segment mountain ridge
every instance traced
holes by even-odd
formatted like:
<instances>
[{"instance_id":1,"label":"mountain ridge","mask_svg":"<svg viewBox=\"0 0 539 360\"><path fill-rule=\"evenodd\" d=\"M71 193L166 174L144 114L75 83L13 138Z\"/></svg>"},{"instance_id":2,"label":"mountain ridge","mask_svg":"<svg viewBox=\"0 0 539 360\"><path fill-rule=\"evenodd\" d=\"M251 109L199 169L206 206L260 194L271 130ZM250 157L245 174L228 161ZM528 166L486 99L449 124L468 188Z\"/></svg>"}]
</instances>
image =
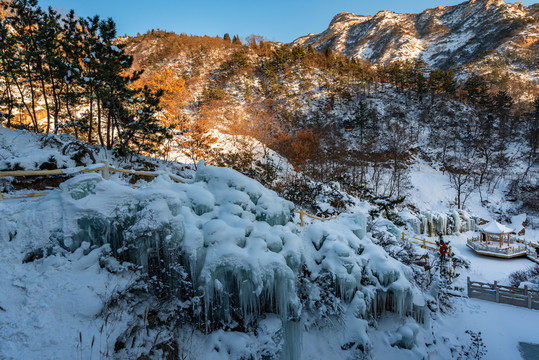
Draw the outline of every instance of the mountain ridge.
<instances>
[{"instance_id":1,"label":"mountain ridge","mask_svg":"<svg viewBox=\"0 0 539 360\"><path fill-rule=\"evenodd\" d=\"M401 14L383 10L372 16L358 15L345 12L336 14L332 19L327 29L319 34L310 34L296 39L291 45L313 46L317 50L322 51L330 48L353 58L359 58L384 64L397 60L409 60L420 59L425 61L430 67L444 69L468 65L493 53L502 54L508 51L515 51L521 56L537 54L539 47L539 13L537 4L526 7L521 3L508 4L500 0L472 0L453 6L430 8L418 14ZM531 68L531 75L537 82L537 75Z\"/></svg>"}]
</instances>

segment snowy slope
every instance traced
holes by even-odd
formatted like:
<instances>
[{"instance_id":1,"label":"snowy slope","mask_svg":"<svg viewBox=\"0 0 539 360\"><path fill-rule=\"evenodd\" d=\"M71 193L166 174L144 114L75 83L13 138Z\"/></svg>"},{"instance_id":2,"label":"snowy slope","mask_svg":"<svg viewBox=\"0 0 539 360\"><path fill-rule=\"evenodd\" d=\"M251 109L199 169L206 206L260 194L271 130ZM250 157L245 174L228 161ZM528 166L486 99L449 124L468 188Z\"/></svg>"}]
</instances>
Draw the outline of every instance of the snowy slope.
<instances>
[{"instance_id":1,"label":"snowy slope","mask_svg":"<svg viewBox=\"0 0 539 360\"><path fill-rule=\"evenodd\" d=\"M365 349L371 346L367 331L368 319L388 310L402 319L408 315L425 323L424 299L410 280L410 270L387 254L366 232L366 215L361 213L341 217L333 222L313 225L304 230L290 222L293 205L257 183L229 169L206 167L200 164L191 183L179 184L164 176L133 189L119 179L103 180L99 174L78 175L66 181L45 197L37 199L7 199L0 202L0 237L3 275L2 280L0 335L5 340L0 347L0 357L8 359L19 358L22 346L24 358L67 358L108 352L119 358L137 356L145 352L156 357L165 352L162 342L171 341L175 335L156 328L150 329L144 313L145 336L139 337L128 331L138 319L137 305L158 294L168 294L170 299L179 299L183 313L191 309L190 321L182 322L206 341L222 335L226 346L236 346L243 336L251 336L248 329L262 331L266 326L274 343L269 349L251 348L253 354L269 353L282 358L295 359L300 357L303 328L319 329L325 316L340 318L344 327L353 330L348 341ZM29 144L16 137L30 139L36 135L0 128L2 143L11 145L3 156L8 163ZM324 295L340 306L317 320L315 304L329 301ZM147 290L139 298L126 296L141 287ZM214 347L196 358L215 358ZM245 349L228 353L231 359L245 355ZM131 300L135 304L131 309L116 305ZM91 347L91 338L100 340ZM186 348L191 354L201 350ZM133 345L126 347L126 337ZM422 352L426 347L418 343Z\"/></svg>"},{"instance_id":2,"label":"snowy slope","mask_svg":"<svg viewBox=\"0 0 539 360\"><path fill-rule=\"evenodd\" d=\"M366 205L354 206L356 212L326 223L314 222L304 229L293 223L290 211L294 206L259 184L231 170L200 165L187 184L175 184L164 175L151 182L140 181L136 190L119 177L106 181L97 174L77 175L41 199L0 200L0 271L5 275L0 278L0 338L0 359L53 359L102 357L135 358L144 354L156 359L169 352L173 340L188 359L286 358L291 359L357 358L412 359L421 358L444 359L459 356L470 341L464 330L482 331L489 350L486 359L514 358L520 341L535 343L530 333L539 318L539 312L470 300L455 300L450 314L425 311L435 298L430 291L422 294L414 278L418 271L389 256L389 250L400 251L402 244L395 236L402 230L387 221L369 222ZM16 162L35 169L52 156L67 166L74 165L55 140L69 143L70 137L58 138L0 128L1 158L3 168ZM499 260L474 257L465 246L466 234L450 238L457 255L472 262L468 270L462 269L456 285L462 285L467 275L476 280L506 282L510 272L529 267L528 260L511 261L501 268ZM411 197L419 205L433 204L432 211L446 211L445 176L424 164L411 173L421 191ZM178 300L171 302L156 300L153 291L162 291L161 285L173 287ZM155 272L156 256L160 261L174 266L177 276ZM177 305L184 317L171 329L167 318ZM495 322L490 314L502 310L507 322ZM526 317L526 322L510 322L511 317ZM240 318L251 326L237 323ZM185 292L194 288L194 296Z\"/></svg>"}]
</instances>

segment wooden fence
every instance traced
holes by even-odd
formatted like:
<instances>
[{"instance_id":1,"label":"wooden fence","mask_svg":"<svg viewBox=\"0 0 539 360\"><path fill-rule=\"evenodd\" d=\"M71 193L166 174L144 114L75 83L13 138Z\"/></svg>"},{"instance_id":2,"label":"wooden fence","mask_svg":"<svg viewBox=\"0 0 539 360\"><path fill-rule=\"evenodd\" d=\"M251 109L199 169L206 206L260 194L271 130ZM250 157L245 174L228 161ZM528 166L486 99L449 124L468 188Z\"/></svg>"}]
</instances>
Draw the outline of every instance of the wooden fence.
<instances>
[{"instance_id":1,"label":"wooden fence","mask_svg":"<svg viewBox=\"0 0 539 360\"><path fill-rule=\"evenodd\" d=\"M536 251L535 248L528 248L527 250L527 254L526 254L528 259L538 264L539 264L539 255Z\"/></svg>"},{"instance_id":2,"label":"wooden fence","mask_svg":"<svg viewBox=\"0 0 539 360\"><path fill-rule=\"evenodd\" d=\"M408 241L414 244L420 245L422 248L432 250L439 252L440 250L439 245L433 242L425 240L427 239L425 238L422 239L413 237L415 238L408 239ZM452 281L452 277L455 270L455 264L452 259L453 254L451 246L448 246L448 261L449 259L448 267L448 271L449 281ZM402 232L402 242L406 242L407 240L404 232Z\"/></svg>"},{"instance_id":3,"label":"wooden fence","mask_svg":"<svg viewBox=\"0 0 539 360\"><path fill-rule=\"evenodd\" d=\"M0 171L0 177L15 177L38 176L65 175L72 175L89 172L100 171L103 178L108 180L110 172L116 172L141 176L156 177L162 174L158 173L145 171L139 171L110 167L107 162L103 162L102 165L97 166L83 167L72 169L62 169L44 170L26 171L22 170L10 171ZM46 196L50 192L43 192L27 194L20 196L5 198L2 195L0 190L0 199L12 199L29 198ZM183 181L175 176L170 174L167 175L175 182L183 183Z\"/></svg>"},{"instance_id":4,"label":"wooden fence","mask_svg":"<svg viewBox=\"0 0 539 360\"><path fill-rule=\"evenodd\" d=\"M469 276L467 279L467 289L468 297L491 301L498 303L502 303L539 310L539 291L530 289L526 286L523 288L518 288L500 285L495 281L493 284L476 281L471 281Z\"/></svg>"},{"instance_id":5,"label":"wooden fence","mask_svg":"<svg viewBox=\"0 0 539 360\"><path fill-rule=\"evenodd\" d=\"M324 218L326 217L319 217L309 214L304 211L304 209L300 209L299 211L295 210L294 211L294 212L299 214L300 216L300 226L304 226L304 216L306 216L310 218L324 222L330 220L334 219L338 216L336 215L335 215L332 217Z\"/></svg>"},{"instance_id":6,"label":"wooden fence","mask_svg":"<svg viewBox=\"0 0 539 360\"><path fill-rule=\"evenodd\" d=\"M64 175L72 175L76 174L96 171L100 171L102 176L105 180L109 180L109 172L116 172L134 175L153 177L156 177L160 175L159 173L144 171L137 171L133 170L110 167L107 162L103 162L102 165L96 166L84 167L73 169L62 169L44 170L26 171L22 170L10 171L0 171L0 177L14 177L37 176ZM338 216L328 217L319 217L309 214L302 209L298 211L296 210L293 212L300 214L300 226L305 226L304 216L323 222L334 219ZM17 196L6 198L3 197L0 190L0 200L42 197L48 195L50 192L43 192L27 194L21 196ZM169 174L167 175L175 182L183 183L183 181L173 175Z\"/></svg>"},{"instance_id":7,"label":"wooden fence","mask_svg":"<svg viewBox=\"0 0 539 360\"><path fill-rule=\"evenodd\" d=\"M426 238L422 238L424 239L416 238L415 237L408 240L409 241L413 243L421 246L422 248L434 250L438 251L439 249L439 245L434 242L428 241L427 242ZM404 243L406 240L405 234L406 233L402 232L402 239ZM449 250L449 254L452 254L452 250L450 245L448 248Z\"/></svg>"}]
</instances>

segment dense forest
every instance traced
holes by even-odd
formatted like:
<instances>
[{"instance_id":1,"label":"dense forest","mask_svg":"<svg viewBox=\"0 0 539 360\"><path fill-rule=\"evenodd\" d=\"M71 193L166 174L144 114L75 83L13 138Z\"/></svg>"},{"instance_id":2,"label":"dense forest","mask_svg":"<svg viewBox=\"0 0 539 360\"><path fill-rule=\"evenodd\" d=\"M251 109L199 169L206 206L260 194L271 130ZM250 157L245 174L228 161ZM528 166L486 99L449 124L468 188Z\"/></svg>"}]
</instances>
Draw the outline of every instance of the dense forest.
<instances>
[{"instance_id":1,"label":"dense forest","mask_svg":"<svg viewBox=\"0 0 539 360\"><path fill-rule=\"evenodd\" d=\"M116 35L115 23L111 19L102 20L98 17L84 19L77 17L73 11L63 16L52 8L44 10L37 6L37 0L25 1L3 1L4 15L0 30L2 40L0 52L2 87L1 103L6 126L24 128L38 132L69 133L90 143L98 143L109 148L115 148L125 155L128 151L151 152L169 135L168 129L158 123L159 99L163 91L153 91L146 87L133 85L141 73L129 71L133 60L115 43Z\"/></svg>"}]
</instances>

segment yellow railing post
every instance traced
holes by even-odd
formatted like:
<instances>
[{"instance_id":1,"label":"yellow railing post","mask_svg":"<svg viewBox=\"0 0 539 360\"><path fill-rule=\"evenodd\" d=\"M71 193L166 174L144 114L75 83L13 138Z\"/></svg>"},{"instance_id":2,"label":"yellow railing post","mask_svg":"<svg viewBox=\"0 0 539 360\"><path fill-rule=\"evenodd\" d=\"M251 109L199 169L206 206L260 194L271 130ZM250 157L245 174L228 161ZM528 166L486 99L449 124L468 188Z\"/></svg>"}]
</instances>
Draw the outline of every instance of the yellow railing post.
<instances>
[{"instance_id":1,"label":"yellow railing post","mask_svg":"<svg viewBox=\"0 0 539 360\"><path fill-rule=\"evenodd\" d=\"M449 280L451 283L452 279L452 271L453 267L452 252L452 247L450 246L448 247L449 263Z\"/></svg>"},{"instance_id":2,"label":"yellow railing post","mask_svg":"<svg viewBox=\"0 0 539 360\"><path fill-rule=\"evenodd\" d=\"M304 210L302 209L300 209L300 226L302 226L303 228L304 223L303 216L304 214Z\"/></svg>"},{"instance_id":3,"label":"yellow railing post","mask_svg":"<svg viewBox=\"0 0 539 360\"><path fill-rule=\"evenodd\" d=\"M103 178L103 179L108 180L109 178L109 167L107 162L105 161L103 161L104 166L101 170L101 174Z\"/></svg>"},{"instance_id":4,"label":"yellow railing post","mask_svg":"<svg viewBox=\"0 0 539 360\"><path fill-rule=\"evenodd\" d=\"M425 248L426 248L426 240L427 239L423 238L423 243L422 247Z\"/></svg>"},{"instance_id":5,"label":"yellow railing post","mask_svg":"<svg viewBox=\"0 0 539 360\"><path fill-rule=\"evenodd\" d=\"M406 233L402 232L402 241L405 242L405 234Z\"/></svg>"}]
</instances>

